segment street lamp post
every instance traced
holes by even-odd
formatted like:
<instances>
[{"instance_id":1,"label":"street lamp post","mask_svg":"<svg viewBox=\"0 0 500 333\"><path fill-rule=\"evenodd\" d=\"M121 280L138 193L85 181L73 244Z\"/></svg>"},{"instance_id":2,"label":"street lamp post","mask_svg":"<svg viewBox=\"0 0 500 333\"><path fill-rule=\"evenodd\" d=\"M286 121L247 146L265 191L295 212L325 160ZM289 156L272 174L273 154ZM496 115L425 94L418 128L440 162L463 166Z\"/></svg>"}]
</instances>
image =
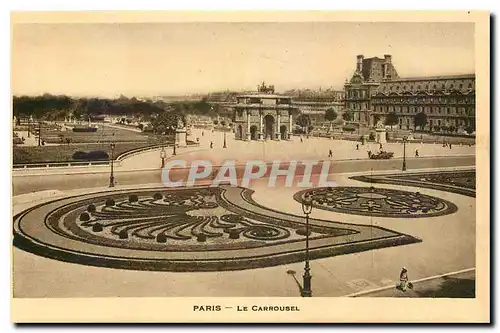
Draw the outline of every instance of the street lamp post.
<instances>
[{"instance_id":1,"label":"street lamp post","mask_svg":"<svg viewBox=\"0 0 500 333\"><path fill-rule=\"evenodd\" d=\"M227 143L226 140L227 142L226 137L226 130L224 130L224 139L223 148L227 148Z\"/></svg>"},{"instance_id":2,"label":"street lamp post","mask_svg":"<svg viewBox=\"0 0 500 333\"><path fill-rule=\"evenodd\" d=\"M42 124L40 120L38 123L38 146L41 146L41 124Z\"/></svg>"},{"instance_id":3,"label":"street lamp post","mask_svg":"<svg viewBox=\"0 0 500 333\"><path fill-rule=\"evenodd\" d=\"M312 211L312 200L308 194L302 201L302 208L303 212L306 216L306 242L305 261L305 265L303 279L303 287L301 291L301 297L312 297L311 282L311 278L309 260L309 215Z\"/></svg>"},{"instance_id":4,"label":"street lamp post","mask_svg":"<svg viewBox=\"0 0 500 333\"><path fill-rule=\"evenodd\" d=\"M405 135L403 138L403 158L402 171L406 171L407 170L406 163L406 146L407 138Z\"/></svg>"},{"instance_id":5,"label":"street lamp post","mask_svg":"<svg viewBox=\"0 0 500 333\"><path fill-rule=\"evenodd\" d=\"M166 154L164 147L162 147L162 149L160 153L161 161L162 161L161 166L162 170L165 166L165 162Z\"/></svg>"},{"instance_id":6,"label":"street lamp post","mask_svg":"<svg viewBox=\"0 0 500 333\"><path fill-rule=\"evenodd\" d=\"M110 145L110 149L111 155L110 154L111 169L109 181L109 187L114 187L114 155L115 143L111 143Z\"/></svg>"}]
</instances>

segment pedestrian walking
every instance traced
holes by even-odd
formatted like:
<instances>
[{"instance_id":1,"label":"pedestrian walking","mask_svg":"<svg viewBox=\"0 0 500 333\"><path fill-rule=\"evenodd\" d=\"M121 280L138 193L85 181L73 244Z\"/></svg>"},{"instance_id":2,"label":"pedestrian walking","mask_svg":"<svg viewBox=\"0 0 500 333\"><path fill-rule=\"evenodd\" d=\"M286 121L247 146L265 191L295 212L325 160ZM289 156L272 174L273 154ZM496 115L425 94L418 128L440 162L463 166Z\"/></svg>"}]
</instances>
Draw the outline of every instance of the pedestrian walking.
<instances>
[{"instance_id":1,"label":"pedestrian walking","mask_svg":"<svg viewBox=\"0 0 500 333\"><path fill-rule=\"evenodd\" d=\"M415 157L419 157L419 152L417 148L415 151Z\"/></svg>"},{"instance_id":2,"label":"pedestrian walking","mask_svg":"<svg viewBox=\"0 0 500 333\"><path fill-rule=\"evenodd\" d=\"M382 143L379 144L380 150L384 149L383 148L383 147Z\"/></svg>"},{"instance_id":3,"label":"pedestrian walking","mask_svg":"<svg viewBox=\"0 0 500 333\"><path fill-rule=\"evenodd\" d=\"M329 158L333 157L333 153L331 149L330 148L328 157L331 157Z\"/></svg>"},{"instance_id":4,"label":"pedestrian walking","mask_svg":"<svg viewBox=\"0 0 500 333\"><path fill-rule=\"evenodd\" d=\"M210 148L213 148L213 141L211 141L210 144Z\"/></svg>"},{"instance_id":5,"label":"pedestrian walking","mask_svg":"<svg viewBox=\"0 0 500 333\"><path fill-rule=\"evenodd\" d=\"M449 147L451 150L452 148L452 146L450 142Z\"/></svg>"},{"instance_id":6,"label":"pedestrian walking","mask_svg":"<svg viewBox=\"0 0 500 333\"><path fill-rule=\"evenodd\" d=\"M359 144L356 144L356 150L359 150Z\"/></svg>"},{"instance_id":7,"label":"pedestrian walking","mask_svg":"<svg viewBox=\"0 0 500 333\"><path fill-rule=\"evenodd\" d=\"M300 141L302 144L303 140L302 136L300 136L300 137Z\"/></svg>"},{"instance_id":8,"label":"pedestrian walking","mask_svg":"<svg viewBox=\"0 0 500 333\"><path fill-rule=\"evenodd\" d=\"M406 291L408 287L408 280L409 282L408 273L406 267L403 267L400 273L400 283L399 287L400 287L402 291Z\"/></svg>"}]
</instances>

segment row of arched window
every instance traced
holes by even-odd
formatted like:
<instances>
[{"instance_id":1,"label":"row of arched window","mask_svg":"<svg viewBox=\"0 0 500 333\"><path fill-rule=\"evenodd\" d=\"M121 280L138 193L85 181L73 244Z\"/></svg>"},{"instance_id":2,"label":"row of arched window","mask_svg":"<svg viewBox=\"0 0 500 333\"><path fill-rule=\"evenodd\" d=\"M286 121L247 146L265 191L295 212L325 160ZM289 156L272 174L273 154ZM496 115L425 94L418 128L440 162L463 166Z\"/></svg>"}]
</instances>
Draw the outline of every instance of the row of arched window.
<instances>
[{"instance_id":1,"label":"row of arched window","mask_svg":"<svg viewBox=\"0 0 500 333\"><path fill-rule=\"evenodd\" d=\"M385 113L389 113L393 112L400 113L407 113L414 114L418 113L423 112L427 114L433 114L454 115L469 116L473 116L473 108L466 108L444 107L410 107L388 106L378 106L374 108L376 112Z\"/></svg>"},{"instance_id":2,"label":"row of arched window","mask_svg":"<svg viewBox=\"0 0 500 333\"><path fill-rule=\"evenodd\" d=\"M400 89L403 91L414 91L416 86L416 90L418 91L422 90L422 85L403 85L387 86L387 85L383 87L383 91L385 92L390 91L400 91ZM438 84L434 84L431 86L432 90L436 90L441 89L441 90L450 89L450 90L457 89L462 90L465 86L461 83L456 87L452 84L450 84L447 89L447 87L445 83L443 83L439 85ZM467 84L467 89L472 89L473 87L472 83ZM425 90L429 90L430 86L427 84L424 86Z\"/></svg>"}]
</instances>

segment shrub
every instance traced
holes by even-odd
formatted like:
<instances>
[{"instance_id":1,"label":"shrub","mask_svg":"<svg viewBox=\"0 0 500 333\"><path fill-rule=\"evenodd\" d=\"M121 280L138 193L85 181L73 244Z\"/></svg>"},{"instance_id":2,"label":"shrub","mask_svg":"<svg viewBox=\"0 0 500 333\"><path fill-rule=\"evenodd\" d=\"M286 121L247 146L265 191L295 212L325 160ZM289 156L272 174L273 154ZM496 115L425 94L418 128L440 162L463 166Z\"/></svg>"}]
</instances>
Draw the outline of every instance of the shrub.
<instances>
[{"instance_id":1,"label":"shrub","mask_svg":"<svg viewBox=\"0 0 500 333\"><path fill-rule=\"evenodd\" d=\"M90 220L90 215L86 212L83 213L79 215L81 216L79 217L80 221L84 221L85 222Z\"/></svg>"},{"instance_id":2,"label":"shrub","mask_svg":"<svg viewBox=\"0 0 500 333\"><path fill-rule=\"evenodd\" d=\"M102 224L97 222L92 225L92 231L96 232L100 232L103 231L103 226Z\"/></svg>"},{"instance_id":3,"label":"shrub","mask_svg":"<svg viewBox=\"0 0 500 333\"><path fill-rule=\"evenodd\" d=\"M115 204L115 203L114 199L110 198L108 198L105 203L106 206L111 207L109 206L114 206Z\"/></svg>"},{"instance_id":4,"label":"shrub","mask_svg":"<svg viewBox=\"0 0 500 333\"><path fill-rule=\"evenodd\" d=\"M166 235L162 234L158 234L156 237L156 241L159 243L165 243L167 242L167 238Z\"/></svg>"},{"instance_id":5,"label":"shrub","mask_svg":"<svg viewBox=\"0 0 500 333\"><path fill-rule=\"evenodd\" d=\"M119 238L122 239L127 239L128 237L128 232L125 230L121 230L119 233Z\"/></svg>"},{"instance_id":6,"label":"shrub","mask_svg":"<svg viewBox=\"0 0 500 333\"><path fill-rule=\"evenodd\" d=\"M156 193L153 195L153 199L155 200L159 200L163 198L163 195L160 193Z\"/></svg>"},{"instance_id":7,"label":"shrub","mask_svg":"<svg viewBox=\"0 0 500 333\"><path fill-rule=\"evenodd\" d=\"M91 213L95 213L96 211L96 206L94 204L90 204L87 208L87 211Z\"/></svg>"},{"instance_id":8,"label":"shrub","mask_svg":"<svg viewBox=\"0 0 500 333\"><path fill-rule=\"evenodd\" d=\"M208 239L207 238L205 234L199 234L197 237L197 241L200 242L204 242Z\"/></svg>"},{"instance_id":9,"label":"shrub","mask_svg":"<svg viewBox=\"0 0 500 333\"><path fill-rule=\"evenodd\" d=\"M369 136L369 140L374 141L375 141L375 134L374 133L370 133Z\"/></svg>"},{"instance_id":10,"label":"shrub","mask_svg":"<svg viewBox=\"0 0 500 333\"><path fill-rule=\"evenodd\" d=\"M229 233L229 238L232 239L239 239L240 235L240 232L237 230L230 230Z\"/></svg>"},{"instance_id":11,"label":"shrub","mask_svg":"<svg viewBox=\"0 0 500 333\"><path fill-rule=\"evenodd\" d=\"M138 200L138 196L134 194L132 195L130 195L129 198L129 202L137 202Z\"/></svg>"}]
</instances>

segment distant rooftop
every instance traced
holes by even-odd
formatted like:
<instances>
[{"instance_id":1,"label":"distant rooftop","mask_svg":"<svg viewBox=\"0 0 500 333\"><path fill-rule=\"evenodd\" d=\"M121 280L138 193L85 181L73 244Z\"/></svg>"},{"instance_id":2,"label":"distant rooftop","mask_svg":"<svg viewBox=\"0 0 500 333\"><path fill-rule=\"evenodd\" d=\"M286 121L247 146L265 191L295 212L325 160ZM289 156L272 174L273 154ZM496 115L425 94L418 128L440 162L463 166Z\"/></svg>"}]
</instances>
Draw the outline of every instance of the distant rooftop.
<instances>
[{"instance_id":1,"label":"distant rooftop","mask_svg":"<svg viewBox=\"0 0 500 333\"><path fill-rule=\"evenodd\" d=\"M458 74L454 75L445 75L433 76L411 77L406 77L394 79L386 81L381 81L384 83L398 82L405 81L417 81L422 80L420 81L428 80L432 80L453 79L460 79L475 78L475 74Z\"/></svg>"}]
</instances>

